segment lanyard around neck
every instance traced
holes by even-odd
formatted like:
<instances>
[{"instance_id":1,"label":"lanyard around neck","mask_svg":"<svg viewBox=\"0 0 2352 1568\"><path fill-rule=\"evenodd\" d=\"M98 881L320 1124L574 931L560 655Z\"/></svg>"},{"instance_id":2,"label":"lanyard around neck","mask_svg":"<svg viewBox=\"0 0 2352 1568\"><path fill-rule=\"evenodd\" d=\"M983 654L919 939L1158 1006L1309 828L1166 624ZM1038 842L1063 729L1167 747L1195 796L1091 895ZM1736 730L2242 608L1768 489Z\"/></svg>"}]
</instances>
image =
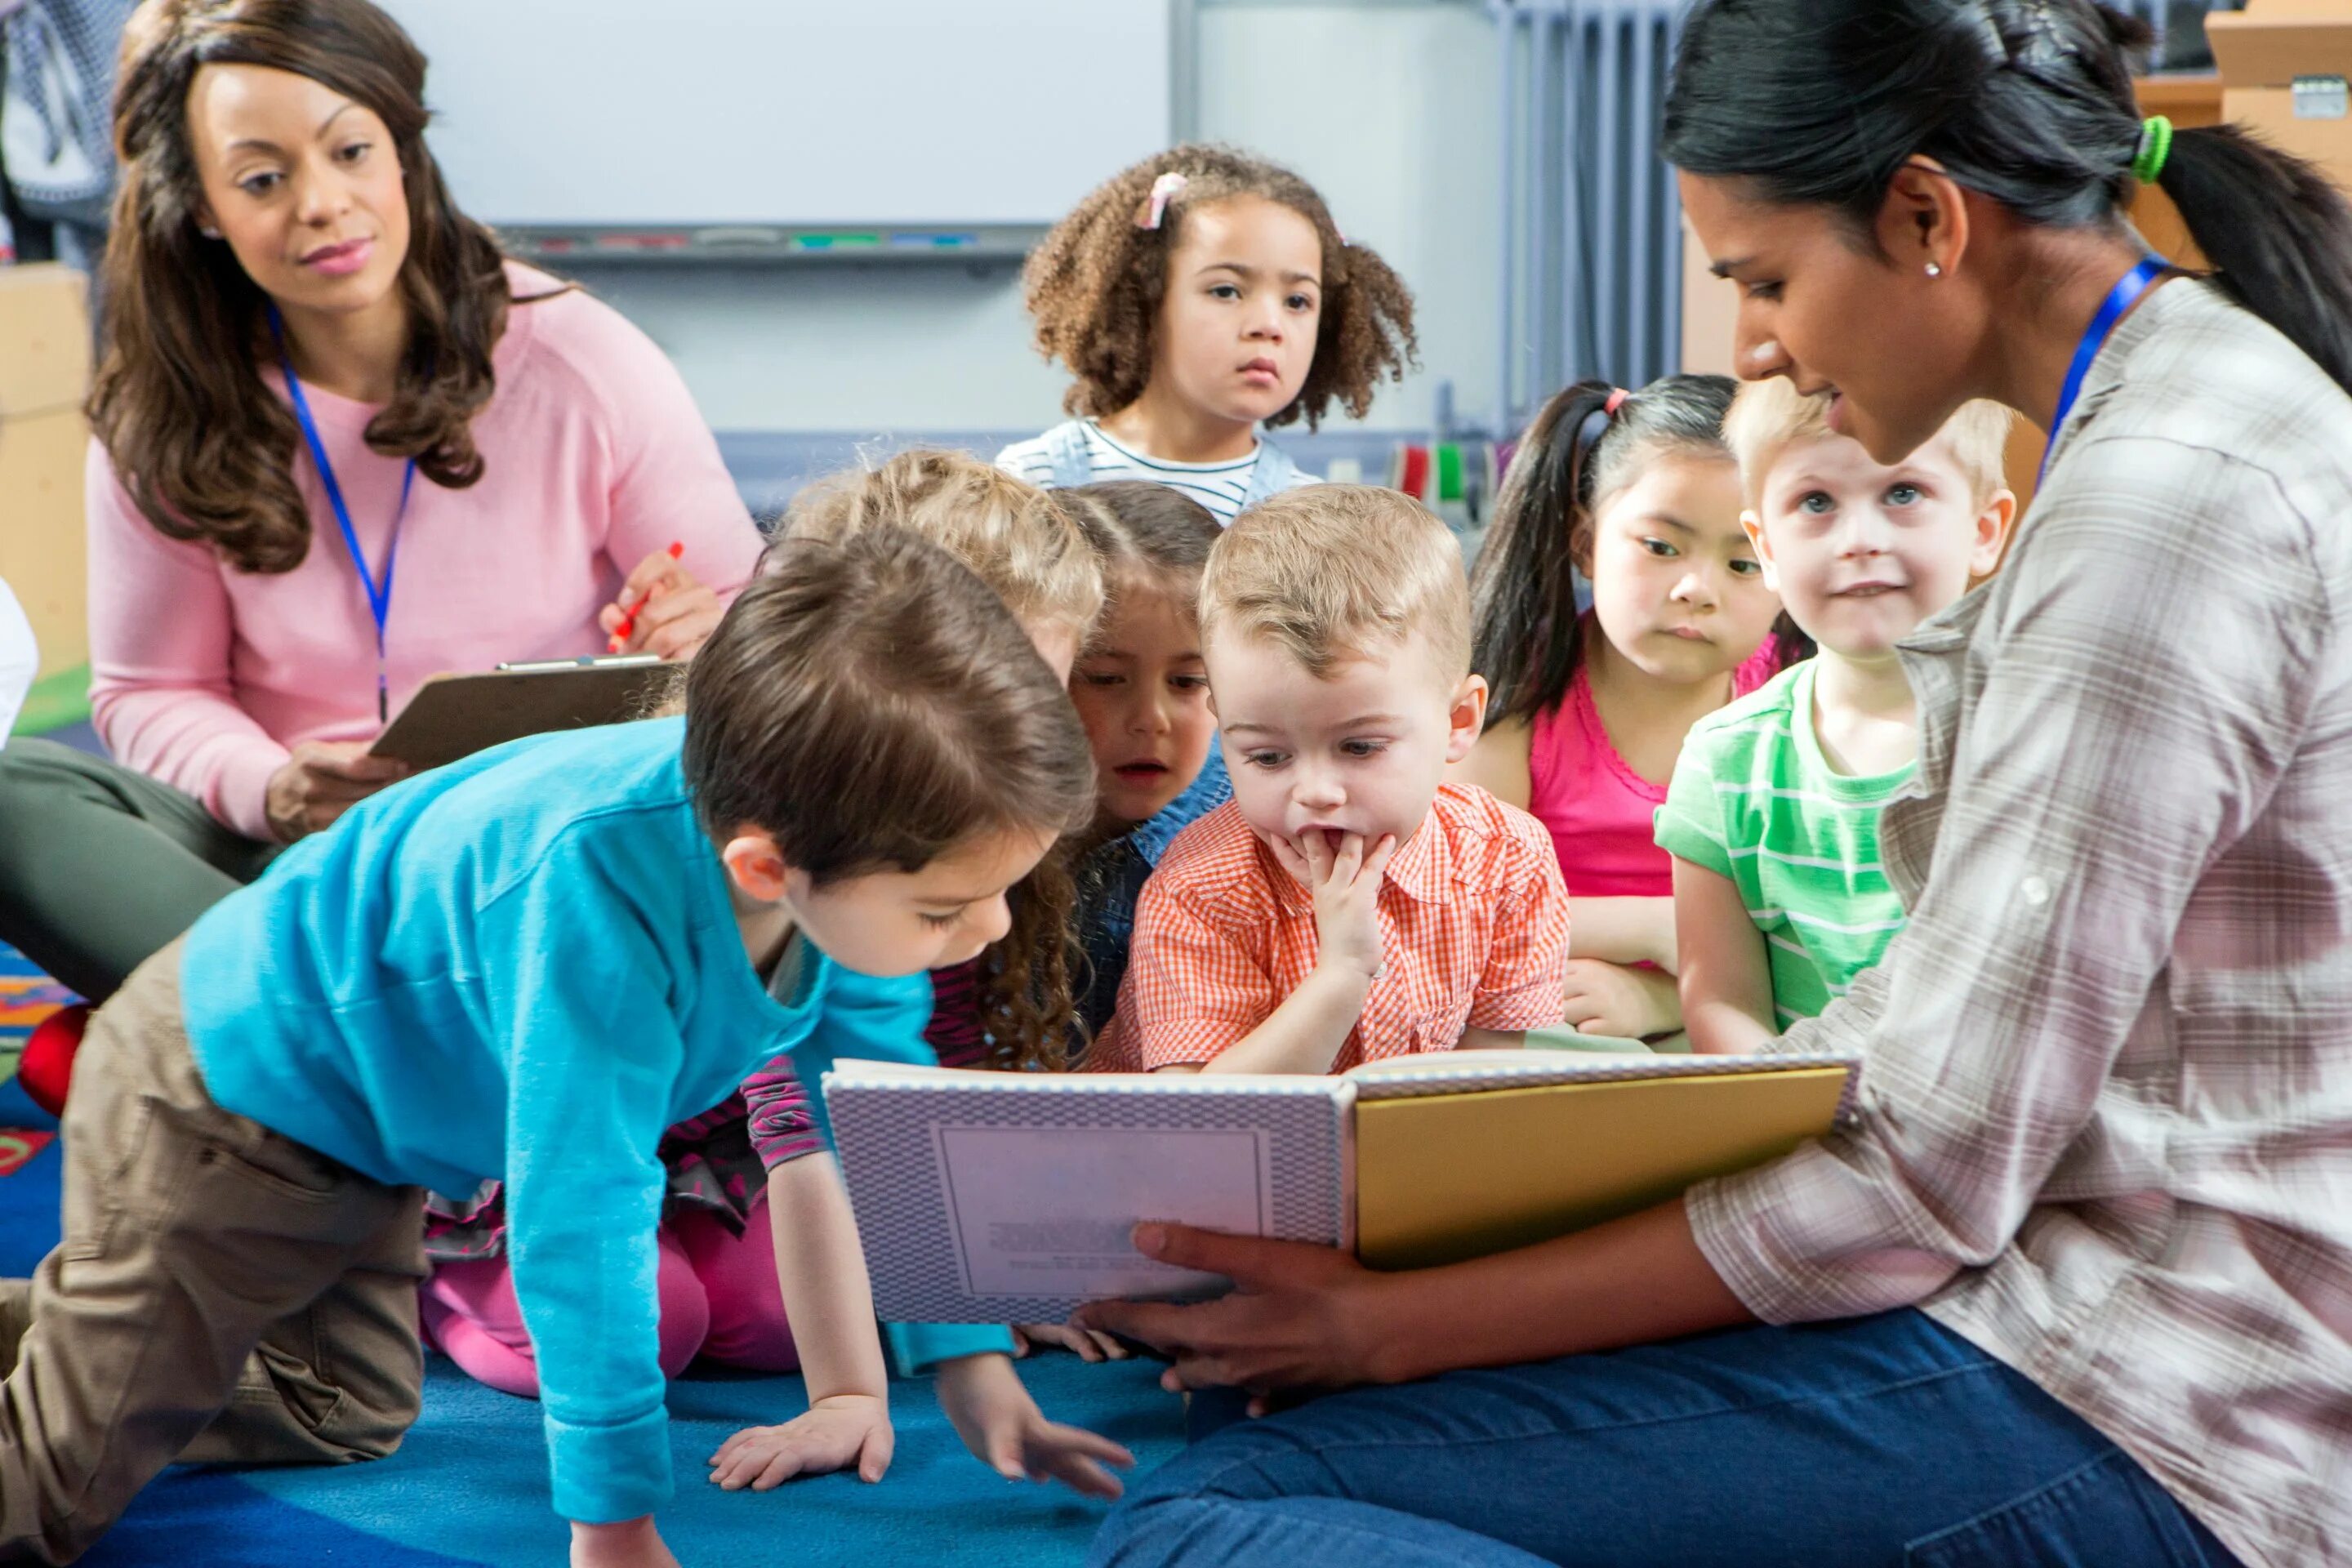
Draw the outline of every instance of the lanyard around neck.
<instances>
[{"instance_id":1,"label":"lanyard around neck","mask_svg":"<svg viewBox=\"0 0 2352 1568\"><path fill-rule=\"evenodd\" d=\"M267 317L280 353L281 364L291 403L337 521L350 558L364 589L375 631L379 723L388 722L388 690L386 636L400 531L418 467L413 457L405 465L399 504L392 523L381 582L370 569L336 475L305 393L293 365L279 311L271 304Z\"/></svg>"},{"instance_id":2,"label":"lanyard around neck","mask_svg":"<svg viewBox=\"0 0 2352 1568\"><path fill-rule=\"evenodd\" d=\"M2122 316L2170 266L2161 257L2147 256L2114 285L2083 335L2070 364L2050 428L2050 447L2045 451L2036 489L2046 474L2059 436L2078 398L2088 371Z\"/></svg>"}]
</instances>

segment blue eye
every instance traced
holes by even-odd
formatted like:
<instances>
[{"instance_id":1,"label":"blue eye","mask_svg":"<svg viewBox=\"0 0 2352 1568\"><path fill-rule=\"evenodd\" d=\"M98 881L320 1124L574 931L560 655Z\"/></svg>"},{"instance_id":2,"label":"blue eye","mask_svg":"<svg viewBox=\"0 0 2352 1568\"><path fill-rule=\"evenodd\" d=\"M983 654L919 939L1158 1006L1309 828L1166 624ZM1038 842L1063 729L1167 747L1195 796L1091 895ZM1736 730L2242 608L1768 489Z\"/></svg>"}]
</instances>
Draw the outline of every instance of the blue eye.
<instances>
[{"instance_id":1,"label":"blue eye","mask_svg":"<svg viewBox=\"0 0 2352 1568\"><path fill-rule=\"evenodd\" d=\"M1798 510L1813 515L1825 515L1836 509L1835 500L1825 491L1814 490L1800 498L1796 504Z\"/></svg>"},{"instance_id":2,"label":"blue eye","mask_svg":"<svg viewBox=\"0 0 2352 1568\"><path fill-rule=\"evenodd\" d=\"M1896 507L1907 507L1915 505L1924 499L1924 492L1916 485L1906 482L1893 485L1885 493L1885 499L1889 505Z\"/></svg>"}]
</instances>

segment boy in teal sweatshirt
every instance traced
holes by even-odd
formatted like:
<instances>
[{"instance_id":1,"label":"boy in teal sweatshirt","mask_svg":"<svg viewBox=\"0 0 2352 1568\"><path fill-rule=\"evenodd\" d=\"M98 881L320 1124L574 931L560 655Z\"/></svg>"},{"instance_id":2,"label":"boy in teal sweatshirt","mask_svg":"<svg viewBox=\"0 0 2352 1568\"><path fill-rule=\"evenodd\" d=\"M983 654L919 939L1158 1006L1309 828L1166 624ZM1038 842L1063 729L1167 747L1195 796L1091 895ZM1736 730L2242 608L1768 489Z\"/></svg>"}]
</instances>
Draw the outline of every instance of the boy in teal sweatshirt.
<instances>
[{"instance_id":1,"label":"boy in teal sweatshirt","mask_svg":"<svg viewBox=\"0 0 2352 1568\"><path fill-rule=\"evenodd\" d=\"M33 1279L0 1288L0 1556L72 1561L163 1466L178 1459L348 1461L389 1453L415 1414L421 1383L414 1287L422 1270L418 1191L506 1182L516 1288L537 1344L556 1510L574 1522L575 1563L669 1563L650 1516L671 1489L655 1289L662 1130L721 1100L756 1067L793 1050L811 1080L838 1053L922 1060L927 969L972 955L1004 929L1003 890L1093 810L1093 766L1079 724L1053 677L997 598L958 563L908 535L887 531L837 545L791 544L740 597L690 670L683 716L522 741L390 788L292 850L142 968L93 1022L65 1123L64 1239ZM809 1365L808 1468L887 1463L889 1429L871 1321L794 1321ZM1001 1452L1009 1427L1039 1473L1070 1474L1117 1446L1044 1421L1006 1367L940 1389Z\"/></svg>"}]
</instances>

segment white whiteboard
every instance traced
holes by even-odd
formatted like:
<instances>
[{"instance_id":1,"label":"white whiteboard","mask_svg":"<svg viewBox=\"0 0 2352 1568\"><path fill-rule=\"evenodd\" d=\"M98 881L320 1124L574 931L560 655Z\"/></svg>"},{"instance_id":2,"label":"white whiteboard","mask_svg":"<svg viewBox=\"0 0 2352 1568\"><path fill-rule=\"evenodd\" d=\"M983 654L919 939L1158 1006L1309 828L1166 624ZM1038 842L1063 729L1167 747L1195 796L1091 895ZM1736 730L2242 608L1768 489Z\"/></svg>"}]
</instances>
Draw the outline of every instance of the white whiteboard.
<instances>
[{"instance_id":1,"label":"white whiteboard","mask_svg":"<svg viewBox=\"0 0 2352 1568\"><path fill-rule=\"evenodd\" d=\"M429 57L430 142L463 211L496 226L1050 224L1102 178L1167 143L1170 123L1170 0L381 0Z\"/></svg>"}]
</instances>

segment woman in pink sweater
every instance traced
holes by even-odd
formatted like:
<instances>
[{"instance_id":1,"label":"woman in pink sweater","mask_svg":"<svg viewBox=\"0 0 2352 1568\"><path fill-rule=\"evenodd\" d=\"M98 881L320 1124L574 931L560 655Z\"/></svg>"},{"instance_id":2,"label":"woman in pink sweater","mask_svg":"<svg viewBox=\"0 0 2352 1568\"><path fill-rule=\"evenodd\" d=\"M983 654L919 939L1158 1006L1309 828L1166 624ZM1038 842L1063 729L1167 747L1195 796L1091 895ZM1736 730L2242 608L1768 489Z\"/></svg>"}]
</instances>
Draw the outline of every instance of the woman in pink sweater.
<instances>
[{"instance_id":1,"label":"woman in pink sweater","mask_svg":"<svg viewBox=\"0 0 2352 1568\"><path fill-rule=\"evenodd\" d=\"M298 24L246 5L203 8L160 0L133 17L115 114L124 168L105 268L107 309L88 477L93 706L114 763L36 741L0 752L0 934L93 1002L294 838L320 829L402 770L363 753L384 722L432 673L603 651L625 601L655 592L627 646L688 658L754 565L761 542L681 380L656 346L606 305L501 256L490 233L458 212L424 142L423 58L393 21L362 0L312 6ZM28 1056L28 1078L69 1060L69 1023Z\"/></svg>"}]
</instances>

